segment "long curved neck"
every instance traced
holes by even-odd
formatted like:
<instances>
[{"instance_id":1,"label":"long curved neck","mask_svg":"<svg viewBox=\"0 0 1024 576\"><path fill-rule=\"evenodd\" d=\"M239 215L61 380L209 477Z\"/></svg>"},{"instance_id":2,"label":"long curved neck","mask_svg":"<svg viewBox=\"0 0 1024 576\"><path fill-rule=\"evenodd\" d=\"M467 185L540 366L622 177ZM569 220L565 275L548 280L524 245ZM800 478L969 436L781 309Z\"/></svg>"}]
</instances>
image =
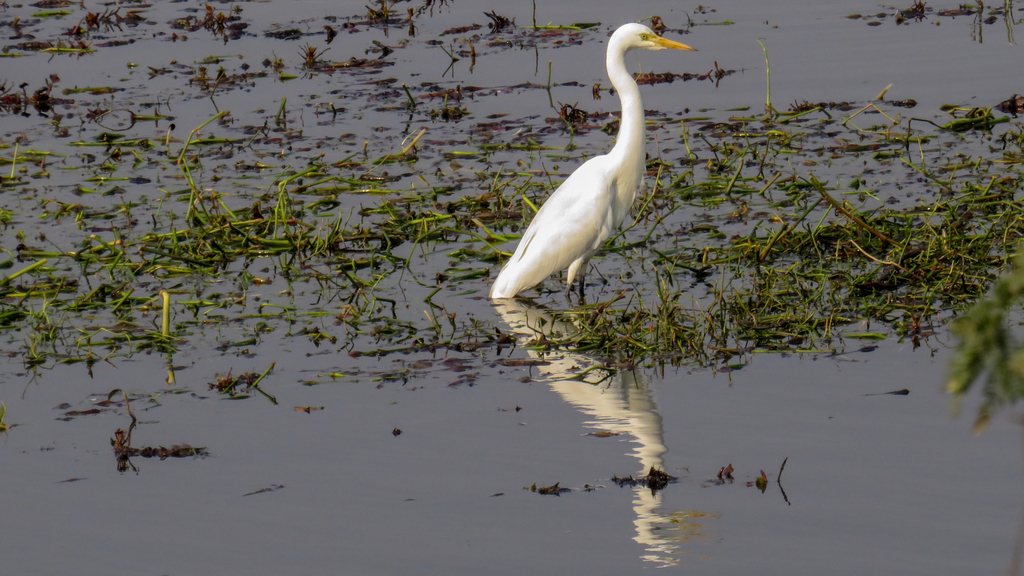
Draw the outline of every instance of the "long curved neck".
<instances>
[{"instance_id":1,"label":"long curved neck","mask_svg":"<svg viewBox=\"0 0 1024 576\"><path fill-rule=\"evenodd\" d=\"M646 159L645 146L645 130L644 111L638 86L627 70L625 64L625 54L616 46L609 46L606 59L606 66L610 80L619 96L621 108L621 122L616 142L609 155L619 156L632 163L636 163L636 169L641 170Z\"/></svg>"}]
</instances>

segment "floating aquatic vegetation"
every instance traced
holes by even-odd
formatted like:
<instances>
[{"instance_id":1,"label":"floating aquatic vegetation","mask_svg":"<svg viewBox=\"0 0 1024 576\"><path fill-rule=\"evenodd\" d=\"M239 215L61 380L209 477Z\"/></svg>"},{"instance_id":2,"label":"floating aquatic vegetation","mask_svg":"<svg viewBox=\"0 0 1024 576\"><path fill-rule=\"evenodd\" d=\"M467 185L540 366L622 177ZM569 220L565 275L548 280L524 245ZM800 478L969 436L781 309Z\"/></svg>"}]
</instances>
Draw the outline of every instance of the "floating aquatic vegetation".
<instances>
[{"instance_id":1,"label":"floating aquatic vegetation","mask_svg":"<svg viewBox=\"0 0 1024 576\"><path fill-rule=\"evenodd\" d=\"M441 67L479 64L506 50L536 50L537 74L542 77L541 51L602 37L596 24L521 26L488 15L496 29L451 30L440 39L416 39L413 23L430 16L427 4L405 13L389 2L303 27L290 23L260 27L277 42L304 39L290 49L251 56L209 54L192 62L166 61L131 69L141 81L165 82L191 99L218 107L199 121L183 106L145 98L130 82L67 86L55 75L41 85L2 84L0 115L46 114L38 129L56 135L43 146L27 146L17 134L1 142L0 188L7 197L0 214L14 241L0 260L0 331L6 335L4 352L30 369L154 352L171 354L194 349L251 359L283 341L309 346L309 354L337 354L347 362L413 353L491 357L518 345L545 353L586 352L604 369L686 363L738 370L754 353L839 354L867 351L863 338L901 338L923 347L944 323L971 307L999 274L1020 239L1022 126L1010 116L1015 96L1000 105L924 110L911 99L823 102L809 94L782 112L768 104L764 115L735 110L648 109L648 191L633 210L637 222L605 245L590 291L595 301L575 306L561 300L558 282L545 282L529 293L578 330L520 342L480 301L514 241L553 188L581 162L604 151L616 129L615 102L594 101L586 112L575 104L493 113L492 101L559 90L601 94L601 89L553 66L548 81L480 85L444 79ZM162 26L161 42L204 31L226 39L241 13L208 8ZM226 109L227 96L247 97L283 80L308 83L311 88L252 111ZM410 45L424 48L440 69L419 79L383 76ZM113 12L84 19L70 41L90 44L95 29L122 24L116 40L139 39L138 32ZM638 78L652 83L692 79L729 83L732 71L717 65L711 71L649 73ZM357 53L338 38L355 38L366 26L402 28L408 37L361 41ZM244 383L228 373L224 394L235 396ZM474 379L460 375L445 384L472 385ZM330 60L319 38L333 39Z\"/></svg>"},{"instance_id":2,"label":"floating aquatic vegetation","mask_svg":"<svg viewBox=\"0 0 1024 576\"><path fill-rule=\"evenodd\" d=\"M657 469L652 466L649 470L647 474L635 478L631 475L627 477L622 477L612 476L611 481L621 487L629 486L631 487L642 486L650 489L653 495L667 487L671 483L677 482L678 478L670 475L663 471Z\"/></svg>"}]
</instances>

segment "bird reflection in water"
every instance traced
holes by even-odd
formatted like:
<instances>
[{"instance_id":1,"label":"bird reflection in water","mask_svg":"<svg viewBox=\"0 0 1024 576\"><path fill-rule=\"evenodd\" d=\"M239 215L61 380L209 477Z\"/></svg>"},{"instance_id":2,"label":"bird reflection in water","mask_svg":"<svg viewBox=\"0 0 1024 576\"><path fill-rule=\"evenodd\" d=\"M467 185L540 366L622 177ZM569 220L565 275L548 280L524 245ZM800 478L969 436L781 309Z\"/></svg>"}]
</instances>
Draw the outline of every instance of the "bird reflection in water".
<instances>
[{"instance_id":1,"label":"bird reflection in water","mask_svg":"<svg viewBox=\"0 0 1024 576\"><path fill-rule=\"evenodd\" d=\"M652 469L663 470L665 452L663 422L643 375L631 370L621 370L611 373L596 383L579 379L580 371L594 362L583 354L561 353L543 354L530 350L530 355L548 362L534 380L546 383L566 401L591 418L584 424L599 431L632 436L631 454L639 460L640 476ZM704 536L701 520L712 516L695 510L661 512L662 495L644 486L632 487L635 531L634 540L645 547L641 559L667 565L678 564L682 553L678 544ZM571 335L577 330L571 323L553 318L549 312L519 300L506 299L495 302L495 308L521 343L535 340L541 336L555 340Z\"/></svg>"}]
</instances>

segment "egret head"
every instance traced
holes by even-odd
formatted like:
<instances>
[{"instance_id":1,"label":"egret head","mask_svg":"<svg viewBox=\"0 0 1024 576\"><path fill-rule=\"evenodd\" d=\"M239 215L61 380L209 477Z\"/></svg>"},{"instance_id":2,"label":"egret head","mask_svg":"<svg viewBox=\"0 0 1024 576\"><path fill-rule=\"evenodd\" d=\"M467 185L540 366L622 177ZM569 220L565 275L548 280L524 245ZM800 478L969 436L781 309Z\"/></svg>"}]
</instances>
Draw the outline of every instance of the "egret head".
<instances>
[{"instance_id":1,"label":"egret head","mask_svg":"<svg viewBox=\"0 0 1024 576\"><path fill-rule=\"evenodd\" d=\"M692 51L697 51L686 45L660 37L648 27L637 23L629 23L618 28L611 37L611 42L620 44L624 51L635 49L658 50L669 48L674 49Z\"/></svg>"}]
</instances>

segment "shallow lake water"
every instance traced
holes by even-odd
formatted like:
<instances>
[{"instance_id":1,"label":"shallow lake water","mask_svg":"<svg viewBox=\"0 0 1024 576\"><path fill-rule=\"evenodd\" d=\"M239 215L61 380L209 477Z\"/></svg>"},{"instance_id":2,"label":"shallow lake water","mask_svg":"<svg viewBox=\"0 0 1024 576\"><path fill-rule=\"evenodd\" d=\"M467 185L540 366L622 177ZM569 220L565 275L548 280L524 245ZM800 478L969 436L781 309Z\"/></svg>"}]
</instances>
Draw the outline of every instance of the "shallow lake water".
<instances>
[{"instance_id":1,"label":"shallow lake water","mask_svg":"<svg viewBox=\"0 0 1024 576\"><path fill-rule=\"evenodd\" d=\"M217 301L211 293L236 293L238 277L257 276L229 318L219 306L183 303L172 312L180 331L175 350L111 350L110 359L71 363L77 336L66 336L64 349L39 364L25 362L33 328L2 324L0 397L14 426L0 436L0 480L6 521L0 555L6 573L187 574L618 574L660 568L672 573L865 574L1002 573L1010 563L1024 510L1022 427L1018 408L999 413L980 436L970 433L978 397L969 397L955 418L943 388L954 339L941 321L919 342L880 325L856 322L847 332L882 332L887 338L868 346L840 330L811 352L766 353L752 349L711 362L647 362L579 377L609 359L565 349L543 354L526 345L551 310L566 308L558 283L533 302L490 303L487 275L435 285L420 280L483 270L485 263L457 261L450 243L426 248L407 244L394 250L409 270L382 278L377 295L393 318L422 329L453 330L470 321L514 336L499 346L397 350L386 335L346 329L344 298L331 296L322 282L288 276L283 262L271 255L225 269L217 280L156 274L125 280L141 295ZM414 11L415 36L405 22L368 26L363 2L242 2L240 16L249 26L231 41L202 28L184 32L174 23L207 10L205 2L172 2L120 7L141 10L148 22L92 31L87 40L133 42L74 56L15 48L33 40L56 43L62 32L111 5L57 7L67 16L33 17L47 7L8 2L0 6L0 32L10 50L25 54L0 60L0 81L39 89L54 74L54 94L72 87L113 87L111 92L60 96L53 112L0 115L0 150L10 160L21 147L66 155L52 160L44 181L0 189L0 208L12 215L3 230L2 259L15 258L22 244L72 250L91 235L142 236L185 186L177 169L145 159L160 154L171 123L176 154L189 131L225 109L231 117L201 135L245 139L265 125L266 139L259 147L229 146L202 169L203 186L217 188L233 207L277 188L280 166L300 167L323 154L334 160L396 153L423 127L418 162L373 169L395 178L387 191L339 194L331 218L355 218L359 211L414 190L451 185L453 196L480 194L473 174L519 164L548 178L567 174L586 157L605 152L613 139L598 128L569 135L551 104L573 103L591 112L618 112L613 94L594 101L592 86L608 80L603 73L605 38L619 23L660 15L666 34L700 51L630 55L630 69L701 76L720 68L734 72L640 87L653 129L647 152L678 160L681 117L726 122L738 107L759 114L767 97L764 43L771 63L771 97L778 109L792 102L850 102L862 107L891 83L890 100L917 100L905 114L938 119L941 105L992 106L1023 90L1016 41L1024 11L1009 2L1005 15L941 16L935 13L897 25L894 9L874 3L733 2L704 6L657 1L627 6L620 2L537 2L536 24L600 23L577 31L523 28L533 23L534 6L479 1L397 2L396 12ZM74 144L115 129L162 143L133 163L115 158L117 180L85 184L81 173L112 153ZM589 297L606 300L623 286L640 294L646 266L615 255L594 259ZM203 447L205 456L161 459L136 456L120 462L110 447L133 420L118 388L129 395L136 423L131 433L134 447ZM230 373L272 371L259 390L231 400L210 388ZM919 184L899 168L878 177L879 196L916 203ZM387 64L329 71L303 69L301 48L331 49L322 58L342 62L378 58ZM111 214L107 224L36 213L51 201ZM450 122L430 114L445 98L433 95L460 86L468 116ZM617 484L612 478L645 475L654 466L676 478L664 490ZM504 148L481 156L474 145L517 141L520 134L538 138L550 151ZM87 121L90 109L128 110L139 115L157 112L174 117L150 123L116 115ZM507 45L488 31L488 10L516 20ZM110 326L112 312L70 314L78 330ZM197 77L269 72L218 90ZM159 329L160 307L142 307L133 320ZM828 164L834 180L858 175L858 162ZM712 281L692 280L694 300L707 303ZM261 317L266 305L300 311L287 319ZM685 210L664 221L666 231L700 215ZM97 270L82 275L89 288L109 280ZM748 221L721 226L725 235L749 231ZM304 36L276 39L268 31L298 29ZM557 485L570 491L545 496L531 489ZM704 161L712 153L695 139L690 143ZM419 105L405 110L403 83ZM75 261L56 260L58 269L73 274ZM243 170L258 160L278 171ZM274 122L285 97L286 126ZM130 215L113 208L131 200Z\"/></svg>"}]
</instances>

